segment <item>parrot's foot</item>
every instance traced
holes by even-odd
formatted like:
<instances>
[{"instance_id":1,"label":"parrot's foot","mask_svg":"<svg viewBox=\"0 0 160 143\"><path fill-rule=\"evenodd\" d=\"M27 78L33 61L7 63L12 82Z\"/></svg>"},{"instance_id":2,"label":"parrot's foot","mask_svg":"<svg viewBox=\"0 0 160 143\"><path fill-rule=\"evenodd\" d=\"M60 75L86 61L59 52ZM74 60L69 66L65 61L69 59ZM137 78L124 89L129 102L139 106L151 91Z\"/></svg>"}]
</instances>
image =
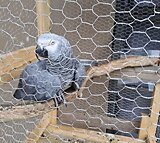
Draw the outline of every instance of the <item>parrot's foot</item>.
<instances>
[{"instance_id":1,"label":"parrot's foot","mask_svg":"<svg viewBox=\"0 0 160 143\"><path fill-rule=\"evenodd\" d=\"M73 82L73 84L72 84L74 88L75 91L79 91L80 89L80 87L78 83L77 82Z\"/></svg>"},{"instance_id":2,"label":"parrot's foot","mask_svg":"<svg viewBox=\"0 0 160 143\"><path fill-rule=\"evenodd\" d=\"M61 89L57 94L55 98L53 98L55 105L55 107L57 107L62 103L66 106L67 106L66 101L64 95L64 94Z\"/></svg>"},{"instance_id":3,"label":"parrot's foot","mask_svg":"<svg viewBox=\"0 0 160 143\"><path fill-rule=\"evenodd\" d=\"M78 92L78 97L81 98L82 98L83 95L82 92Z\"/></svg>"},{"instance_id":4,"label":"parrot's foot","mask_svg":"<svg viewBox=\"0 0 160 143\"><path fill-rule=\"evenodd\" d=\"M78 83L75 83L76 87L76 90L79 91L80 89L80 87Z\"/></svg>"},{"instance_id":5,"label":"parrot's foot","mask_svg":"<svg viewBox=\"0 0 160 143\"><path fill-rule=\"evenodd\" d=\"M58 102L56 98L53 98L53 100L56 108L57 106L58 108Z\"/></svg>"}]
</instances>

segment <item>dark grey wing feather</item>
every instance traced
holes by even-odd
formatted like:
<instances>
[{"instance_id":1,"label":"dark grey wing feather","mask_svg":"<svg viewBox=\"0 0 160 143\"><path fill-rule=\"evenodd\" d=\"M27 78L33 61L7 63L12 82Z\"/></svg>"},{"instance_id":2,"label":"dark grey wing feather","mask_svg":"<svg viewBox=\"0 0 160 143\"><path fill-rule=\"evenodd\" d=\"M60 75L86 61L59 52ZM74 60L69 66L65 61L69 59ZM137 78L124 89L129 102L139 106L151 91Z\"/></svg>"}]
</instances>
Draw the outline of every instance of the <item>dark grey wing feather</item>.
<instances>
[{"instance_id":1,"label":"dark grey wing feather","mask_svg":"<svg viewBox=\"0 0 160 143\"><path fill-rule=\"evenodd\" d=\"M81 64L79 60L75 59L75 71L73 81L73 85L76 90L80 90L79 89L81 86L85 78L86 74L85 67Z\"/></svg>"},{"instance_id":2,"label":"dark grey wing feather","mask_svg":"<svg viewBox=\"0 0 160 143\"><path fill-rule=\"evenodd\" d=\"M14 94L14 97L18 99L28 100L43 101L51 99L56 97L56 96L59 92L61 89L61 83L58 76L56 75L50 74L43 66L43 62L42 64L40 60L39 62L34 63L27 66L21 74L19 82L18 87Z\"/></svg>"},{"instance_id":3,"label":"dark grey wing feather","mask_svg":"<svg viewBox=\"0 0 160 143\"><path fill-rule=\"evenodd\" d=\"M76 78L77 82L81 88L81 86L86 76L86 74L85 67L81 64L79 64L79 65L76 71L77 71L75 78Z\"/></svg>"},{"instance_id":4,"label":"dark grey wing feather","mask_svg":"<svg viewBox=\"0 0 160 143\"><path fill-rule=\"evenodd\" d=\"M36 90L35 86L28 84L25 83L28 81L22 78L20 78L19 82L18 87L15 92L13 96L17 99L31 100L35 100L34 96L32 96L36 94Z\"/></svg>"}]
</instances>

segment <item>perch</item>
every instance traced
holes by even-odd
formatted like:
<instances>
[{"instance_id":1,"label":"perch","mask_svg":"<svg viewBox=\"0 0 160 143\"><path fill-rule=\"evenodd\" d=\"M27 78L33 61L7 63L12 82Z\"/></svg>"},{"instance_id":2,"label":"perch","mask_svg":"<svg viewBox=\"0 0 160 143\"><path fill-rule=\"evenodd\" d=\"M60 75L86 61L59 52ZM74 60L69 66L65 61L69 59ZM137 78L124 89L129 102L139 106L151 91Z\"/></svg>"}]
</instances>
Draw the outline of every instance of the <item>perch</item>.
<instances>
[{"instance_id":1,"label":"perch","mask_svg":"<svg viewBox=\"0 0 160 143\"><path fill-rule=\"evenodd\" d=\"M31 47L26 48L18 50L19 51L10 52L6 54L1 56L0 59L0 75L1 79L0 81L0 85L4 83L14 79L14 78L19 76L20 73L22 68L28 63L30 63L36 60L34 52L35 46L31 46Z\"/></svg>"},{"instance_id":2,"label":"perch","mask_svg":"<svg viewBox=\"0 0 160 143\"><path fill-rule=\"evenodd\" d=\"M83 91L86 84L88 80L94 77L99 76L105 75L109 76L111 72L122 69L129 67L137 67L148 66L152 65L152 66L157 64L159 63L159 59L157 58L151 58L140 56L137 56L133 57L129 57L113 61L109 62L108 64L104 64L98 67L92 67L92 68L88 70L86 78L82 85L82 88L79 90L78 95L81 97Z\"/></svg>"}]
</instances>

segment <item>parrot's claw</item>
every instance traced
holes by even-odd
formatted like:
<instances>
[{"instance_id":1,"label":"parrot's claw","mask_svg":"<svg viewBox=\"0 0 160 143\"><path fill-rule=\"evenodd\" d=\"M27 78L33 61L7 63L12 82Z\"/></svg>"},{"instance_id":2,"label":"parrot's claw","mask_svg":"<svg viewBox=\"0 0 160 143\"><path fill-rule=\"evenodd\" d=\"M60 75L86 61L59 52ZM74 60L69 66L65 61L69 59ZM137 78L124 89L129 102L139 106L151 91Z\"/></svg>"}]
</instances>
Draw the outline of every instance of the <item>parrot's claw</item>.
<instances>
[{"instance_id":1,"label":"parrot's claw","mask_svg":"<svg viewBox=\"0 0 160 143\"><path fill-rule=\"evenodd\" d=\"M80 90L80 87L77 82L74 82L75 86L75 90L78 91Z\"/></svg>"},{"instance_id":2,"label":"parrot's claw","mask_svg":"<svg viewBox=\"0 0 160 143\"><path fill-rule=\"evenodd\" d=\"M56 95L56 96L57 97L53 98L55 105L55 107L57 107L62 103L66 105L64 106L67 106L66 101L64 95L64 94L61 89Z\"/></svg>"},{"instance_id":3,"label":"parrot's claw","mask_svg":"<svg viewBox=\"0 0 160 143\"><path fill-rule=\"evenodd\" d=\"M58 102L56 98L53 98L55 106L56 107L58 107Z\"/></svg>"}]
</instances>

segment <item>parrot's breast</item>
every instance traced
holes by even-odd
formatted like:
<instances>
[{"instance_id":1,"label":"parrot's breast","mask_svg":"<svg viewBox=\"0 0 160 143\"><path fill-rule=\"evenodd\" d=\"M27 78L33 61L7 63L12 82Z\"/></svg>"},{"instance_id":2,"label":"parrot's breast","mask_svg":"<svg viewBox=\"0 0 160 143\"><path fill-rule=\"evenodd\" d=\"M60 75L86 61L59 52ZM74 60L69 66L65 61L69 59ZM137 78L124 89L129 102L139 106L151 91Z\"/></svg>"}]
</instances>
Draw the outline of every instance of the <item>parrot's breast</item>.
<instances>
[{"instance_id":1,"label":"parrot's breast","mask_svg":"<svg viewBox=\"0 0 160 143\"><path fill-rule=\"evenodd\" d=\"M65 89L69 87L74 78L74 74L76 69L75 68L75 59L73 58L65 58L59 62L53 62L49 61L47 65L47 67L48 71L52 74L57 74L61 80L62 84L62 87Z\"/></svg>"}]
</instances>

